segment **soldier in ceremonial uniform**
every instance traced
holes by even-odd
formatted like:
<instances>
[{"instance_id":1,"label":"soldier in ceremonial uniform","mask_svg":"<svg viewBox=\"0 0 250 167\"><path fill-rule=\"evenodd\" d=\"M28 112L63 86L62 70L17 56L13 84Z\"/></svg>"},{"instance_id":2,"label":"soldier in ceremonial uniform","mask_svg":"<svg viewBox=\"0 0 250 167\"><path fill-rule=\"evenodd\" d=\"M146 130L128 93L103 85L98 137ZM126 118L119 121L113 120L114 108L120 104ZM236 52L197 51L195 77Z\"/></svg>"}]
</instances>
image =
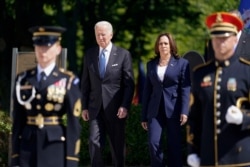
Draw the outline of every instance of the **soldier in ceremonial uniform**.
<instances>
[{"instance_id":1,"label":"soldier in ceremonial uniform","mask_svg":"<svg viewBox=\"0 0 250 167\"><path fill-rule=\"evenodd\" d=\"M229 167L250 166L250 115L248 112L250 108L248 104L244 109L242 108L243 104L248 103L249 105L250 95L250 61L247 60L235 54L235 46L237 42L237 33L242 29L243 25L242 21L237 17L232 14L224 12L217 12L208 16L206 20L206 24L209 30L213 47L215 54L215 59L210 60L206 64L198 66L194 69L193 75L194 81L192 84L191 108L187 129L188 154L187 161L190 166L195 167L201 166L212 167Z\"/></svg>"},{"instance_id":2,"label":"soldier in ceremonial uniform","mask_svg":"<svg viewBox=\"0 0 250 167\"><path fill-rule=\"evenodd\" d=\"M80 133L81 127L79 121L79 117L81 114L81 94L79 88L79 79L71 72L60 69L56 65L56 59L61 51L61 34L66 30L62 27L50 26L37 26L29 29L33 36L33 40L37 62L37 66L18 75L16 81L14 95L12 141L11 167L77 167L79 159L78 155L80 146Z\"/></svg>"}]
</instances>

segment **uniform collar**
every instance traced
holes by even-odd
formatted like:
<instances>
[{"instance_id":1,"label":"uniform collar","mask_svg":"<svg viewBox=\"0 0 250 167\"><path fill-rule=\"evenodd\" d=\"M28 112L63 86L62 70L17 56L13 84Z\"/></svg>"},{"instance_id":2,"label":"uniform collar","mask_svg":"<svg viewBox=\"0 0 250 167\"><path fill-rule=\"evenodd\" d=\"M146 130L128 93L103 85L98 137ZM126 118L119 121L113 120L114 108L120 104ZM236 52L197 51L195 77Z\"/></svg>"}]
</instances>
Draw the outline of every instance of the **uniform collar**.
<instances>
[{"instance_id":1,"label":"uniform collar","mask_svg":"<svg viewBox=\"0 0 250 167\"><path fill-rule=\"evenodd\" d=\"M226 67L231 65L237 58L237 57L238 56L234 55L229 58L229 59L222 61L215 60L215 66L218 67Z\"/></svg>"},{"instance_id":2,"label":"uniform collar","mask_svg":"<svg viewBox=\"0 0 250 167\"><path fill-rule=\"evenodd\" d=\"M42 70L41 66L38 65L37 67L38 73L39 75L43 70L45 72L46 76L49 76L53 69L54 69L55 65L55 63L50 64L48 67L47 67L43 69Z\"/></svg>"}]
</instances>

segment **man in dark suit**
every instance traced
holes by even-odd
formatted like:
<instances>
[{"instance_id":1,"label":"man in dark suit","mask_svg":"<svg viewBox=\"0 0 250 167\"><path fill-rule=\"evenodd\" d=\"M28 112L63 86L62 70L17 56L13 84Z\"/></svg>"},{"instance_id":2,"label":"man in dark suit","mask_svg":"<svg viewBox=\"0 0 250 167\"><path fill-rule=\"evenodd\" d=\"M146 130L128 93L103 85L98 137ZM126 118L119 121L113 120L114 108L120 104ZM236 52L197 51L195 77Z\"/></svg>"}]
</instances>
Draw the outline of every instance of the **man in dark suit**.
<instances>
[{"instance_id":1,"label":"man in dark suit","mask_svg":"<svg viewBox=\"0 0 250 167\"><path fill-rule=\"evenodd\" d=\"M89 121L90 125L89 130L90 133L89 138L89 148L91 160L91 165L94 167L103 167L104 163L102 157L102 151L104 146L106 135L108 135L114 163L116 167L123 167L124 165L125 128L125 123L134 93L134 80L131 55L130 55L129 51L114 45L111 41L113 34L113 29L111 24L106 21L101 21L95 24L95 35L98 46L92 48L87 51L84 57L83 72L81 80L82 96L83 108L82 117L84 121Z\"/></svg>"},{"instance_id":2,"label":"man in dark suit","mask_svg":"<svg viewBox=\"0 0 250 167\"><path fill-rule=\"evenodd\" d=\"M38 65L34 68L23 72L17 76L16 81L14 95L12 139L11 167L77 167L79 160L78 154L80 149L80 135L81 127L79 122L79 118L81 115L81 97L79 83L79 79L71 72L60 69L56 65L56 59L61 51L61 46L60 42L61 38L61 33L65 31L64 27L50 26L38 26L30 28L30 32L32 32L36 58ZM63 116L66 116L66 126L64 122Z\"/></svg>"}]
</instances>

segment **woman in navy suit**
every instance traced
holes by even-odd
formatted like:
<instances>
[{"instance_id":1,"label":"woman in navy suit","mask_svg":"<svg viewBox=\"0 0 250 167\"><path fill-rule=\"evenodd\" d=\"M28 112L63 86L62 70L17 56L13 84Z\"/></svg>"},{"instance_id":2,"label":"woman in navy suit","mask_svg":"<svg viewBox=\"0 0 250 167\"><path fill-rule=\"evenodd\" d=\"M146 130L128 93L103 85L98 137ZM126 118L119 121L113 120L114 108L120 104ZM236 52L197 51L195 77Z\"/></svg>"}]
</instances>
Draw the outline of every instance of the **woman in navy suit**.
<instances>
[{"instance_id":1,"label":"woman in navy suit","mask_svg":"<svg viewBox=\"0 0 250 167\"><path fill-rule=\"evenodd\" d=\"M189 64L187 60L179 57L177 53L177 47L173 38L170 33L166 33L158 35L155 45L155 51L156 57L147 63L147 77L144 89L142 107L142 120L141 124L144 129L148 131L148 138L151 161L151 167L162 167L166 165L163 159L163 151L161 147L161 141L163 132L166 132L167 140L167 156L168 160L167 167L182 167L182 128L181 126L185 124L188 118L190 89L191 83L190 79Z\"/></svg>"}]
</instances>

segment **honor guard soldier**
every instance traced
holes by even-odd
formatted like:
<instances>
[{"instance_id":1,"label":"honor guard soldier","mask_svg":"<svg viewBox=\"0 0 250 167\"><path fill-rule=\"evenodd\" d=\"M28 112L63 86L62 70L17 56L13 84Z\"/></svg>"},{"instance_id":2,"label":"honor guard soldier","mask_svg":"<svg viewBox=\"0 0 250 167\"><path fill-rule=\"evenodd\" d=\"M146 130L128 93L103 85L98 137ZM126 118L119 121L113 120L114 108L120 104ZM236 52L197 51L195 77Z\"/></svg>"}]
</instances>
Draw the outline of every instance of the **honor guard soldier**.
<instances>
[{"instance_id":1,"label":"honor guard soldier","mask_svg":"<svg viewBox=\"0 0 250 167\"><path fill-rule=\"evenodd\" d=\"M249 105L250 93L250 62L234 53L237 42L237 33L243 28L243 23L239 18L232 14L224 12L217 12L208 16L206 20L206 24L209 30L213 47L215 54L215 58L202 65L195 67L193 74L191 109L188 122L187 130L188 154L187 161L190 166L195 167L201 166L212 167L243 167L250 166L250 109ZM243 105L245 106L243 110Z\"/></svg>"},{"instance_id":2,"label":"honor guard soldier","mask_svg":"<svg viewBox=\"0 0 250 167\"><path fill-rule=\"evenodd\" d=\"M13 95L14 101L12 139L12 145L11 166L30 167L77 167L79 159L78 155L80 146L80 132L81 128L79 120L79 116L81 115L81 94L79 88L79 79L71 72L60 69L56 65L56 59L61 51L61 34L66 30L62 27L48 26L39 26L28 29L32 32L36 58L37 62L37 66L34 68L17 75L14 94Z\"/></svg>"}]
</instances>

